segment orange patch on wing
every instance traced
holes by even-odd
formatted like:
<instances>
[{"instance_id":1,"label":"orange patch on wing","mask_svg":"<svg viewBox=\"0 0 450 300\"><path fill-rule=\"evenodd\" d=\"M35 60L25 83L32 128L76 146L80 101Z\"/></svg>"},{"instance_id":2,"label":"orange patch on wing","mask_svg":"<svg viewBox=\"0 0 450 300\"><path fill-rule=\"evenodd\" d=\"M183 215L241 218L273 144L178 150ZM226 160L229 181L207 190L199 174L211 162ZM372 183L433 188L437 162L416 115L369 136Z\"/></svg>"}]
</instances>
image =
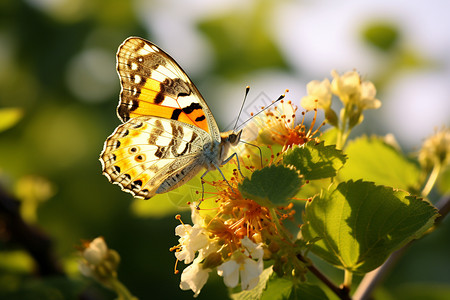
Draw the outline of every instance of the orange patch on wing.
<instances>
[{"instance_id":1,"label":"orange patch on wing","mask_svg":"<svg viewBox=\"0 0 450 300\"><path fill-rule=\"evenodd\" d=\"M158 94L158 92L153 90L148 90L143 88L142 90L141 88L141 92L138 98L139 100L140 101L152 103L152 104L155 103L155 99Z\"/></svg>"},{"instance_id":2,"label":"orange patch on wing","mask_svg":"<svg viewBox=\"0 0 450 300\"><path fill-rule=\"evenodd\" d=\"M133 162L128 159L123 159L116 161L114 164L114 166L116 166L120 168L122 174L123 173L129 174L133 177L131 173L134 165L131 163Z\"/></svg>"},{"instance_id":3,"label":"orange patch on wing","mask_svg":"<svg viewBox=\"0 0 450 300\"><path fill-rule=\"evenodd\" d=\"M129 113L130 118L141 116L156 116L168 119L172 119L174 112L178 117L175 119L181 122L193 125L202 129L209 133L209 130L207 122L206 117L201 109L197 109L188 114L183 111L179 112L182 109L178 108L169 107L147 102L139 102L139 107Z\"/></svg>"},{"instance_id":4,"label":"orange patch on wing","mask_svg":"<svg viewBox=\"0 0 450 300\"><path fill-rule=\"evenodd\" d=\"M149 103L145 103L139 102L139 107L135 110L130 112L130 117L133 118L139 116L156 116L164 118L170 119L172 115L175 108L163 106L157 104Z\"/></svg>"},{"instance_id":5,"label":"orange patch on wing","mask_svg":"<svg viewBox=\"0 0 450 300\"><path fill-rule=\"evenodd\" d=\"M133 142L132 139L125 137L127 138L120 138L119 140L121 144L120 147L123 148L127 147L131 145L132 145Z\"/></svg>"},{"instance_id":6,"label":"orange patch on wing","mask_svg":"<svg viewBox=\"0 0 450 300\"><path fill-rule=\"evenodd\" d=\"M142 182L142 187L143 187L147 184L150 179L150 177L145 172L138 175L138 176L134 178L134 181L139 180L143 181Z\"/></svg>"},{"instance_id":7,"label":"orange patch on wing","mask_svg":"<svg viewBox=\"0 0 450 300\"><path fill-rule=\"evenodd\" d=\"M125 157L129 155L128 153L128 149L126 148L121 147L113 151L114 155L116 155L116 161L120 161L123 157Z\"/></svg>"},{"instance_id":8,"label":"orange patch on wing","mask_svg":"<svg viewBox=\"0 0 450 300\"><path fill-rule=\"evenodd\" d=\"M188 122L183 120L184 118L188 118L196 126L204 130L209 133L208 125L207 122L206 117L203 111L204 110L197 109L188 114L184 113L184 112L180 114L179 120L186 123Z\"/></svg>"},{"instance_id":9,"label":"orange patch on wing","mask_svg":"<svg viewBox=\"0 0 450 300\"><path fill-rule=\"evenodd\" d=\"M150 78L148 79L147 79L143 88L141 89L145 90L150 90L148 91L147 91L145 92L150 94L150 92L149 91L154 91L156 97L156 93L160 92L160 84L162 84L158 81Z\"/></svg>"}]
</instances>

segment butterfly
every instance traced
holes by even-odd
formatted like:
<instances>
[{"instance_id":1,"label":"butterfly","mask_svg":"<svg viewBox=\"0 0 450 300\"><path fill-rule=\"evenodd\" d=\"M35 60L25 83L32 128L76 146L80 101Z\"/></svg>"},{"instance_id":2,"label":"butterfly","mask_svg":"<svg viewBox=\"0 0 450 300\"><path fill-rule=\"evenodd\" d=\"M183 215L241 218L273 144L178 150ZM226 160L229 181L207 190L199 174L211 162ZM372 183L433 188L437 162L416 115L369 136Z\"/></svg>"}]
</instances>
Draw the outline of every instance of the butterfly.
<instances>
[{"instance_id":1,"label":"butterfly","mask_svg":"<svg viewBox=\"0 0 450 300\"><path fill-rule=\"evenodd\" d=\"M113 184L119 185L121 189L139 198L149 199L155 195L171 191L188 181L203 169L207 169L202 177L209 171L217 169L230 160L233 156L228 157L229 148L238 144L242 131L230 131L221 133L213 116L205 101L196 87L175 60L153 43L138 37L130 37L120 45L117 54L117 70L121 83L120 101L117 110L117 115L122 122L107 139L100 157L103 173Z\"/></svg>"}]
</instances>

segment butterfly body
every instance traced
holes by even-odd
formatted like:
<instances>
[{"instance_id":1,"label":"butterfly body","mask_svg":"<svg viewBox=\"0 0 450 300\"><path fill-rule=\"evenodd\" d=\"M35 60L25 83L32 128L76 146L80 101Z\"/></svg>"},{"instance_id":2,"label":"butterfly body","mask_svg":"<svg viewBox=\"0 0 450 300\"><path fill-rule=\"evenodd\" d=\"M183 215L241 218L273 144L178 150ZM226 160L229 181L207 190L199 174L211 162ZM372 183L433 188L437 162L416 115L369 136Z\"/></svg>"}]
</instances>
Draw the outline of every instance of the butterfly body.
<instances>
[{"instance_id":1,"label":"butterfly body","mask_svg":"<svg viewBox=\"0 0 450 300\"><path fill-rule=\"evenodd\" d=\"M216 169L226 161L229 148L239 142L241 132L232 132L220 133L214 118L206 103L195 86L184 72L172 58L152 43L139 38L127 38L119 48L117 55L117 68L122 87L119 105L117 109L118 116L124 123L118 126L111 136L106 140L103 151L100 156L104 175L113 183L137 197L148 199L157 194L168 192L185 183L203 169L208 171Z\"/></svg>"}]
</instances>

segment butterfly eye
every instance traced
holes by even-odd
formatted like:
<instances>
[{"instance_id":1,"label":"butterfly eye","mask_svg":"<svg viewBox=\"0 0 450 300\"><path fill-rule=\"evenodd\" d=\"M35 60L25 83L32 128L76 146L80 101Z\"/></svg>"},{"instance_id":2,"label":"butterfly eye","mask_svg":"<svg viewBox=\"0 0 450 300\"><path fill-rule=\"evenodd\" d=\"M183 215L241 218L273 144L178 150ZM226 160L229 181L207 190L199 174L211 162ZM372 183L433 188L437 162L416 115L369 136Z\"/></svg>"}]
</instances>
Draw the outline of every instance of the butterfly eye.
<instances>
[{"instance_id":1,"label":"butterfly eye","mask_svg":"<svg viewBox=\"0 0 450 300\"><path fill-rule=\"evenodd\" d=\"M137 162L144 162L145 160L145 155L140 154L140 155L135 156L136 163Z\"/></svg>"},{"instance_id":2,"label":"butterfly eye","mask_svg":"<svg viewBox=\"0 0 450 300\"><path fill-rule=\"evenodd\" d=\"M132 147L129 149L129 153L132 154L136 153L140 150L136 147Z\"/></svg>"}]
</instances>

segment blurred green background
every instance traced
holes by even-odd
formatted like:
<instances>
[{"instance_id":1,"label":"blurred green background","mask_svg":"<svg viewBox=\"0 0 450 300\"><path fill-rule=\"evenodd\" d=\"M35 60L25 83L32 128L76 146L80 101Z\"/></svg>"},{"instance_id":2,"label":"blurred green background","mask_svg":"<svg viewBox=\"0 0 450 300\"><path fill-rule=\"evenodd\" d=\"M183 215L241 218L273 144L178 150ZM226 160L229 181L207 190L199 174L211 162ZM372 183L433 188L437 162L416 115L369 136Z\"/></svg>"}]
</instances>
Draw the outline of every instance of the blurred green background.
<instances>
[{"instance_id":1,"label":"blurred green background","mask_svg":"<svg viewBox=\"0 0 450 300\"><path fill-rule=\"evenodd\" d=\"M405 150L413 151L419 148L424 137L432 133L435 126L449 125L450 99L450 68L449 3L443 0L430 5L400 1L377 1L336 3L332 1L216 1L26 0L2 0L0 6L0 108L18 108L7 114L12 127L0 132L0 188L21 201L20 213L29 225L40 229L52 242L55 261L62 266L64 276L39 276L32 260L20 241L4 229L5 216L0 213L0 298L17 299L72 299L81 294L92 299L112 299L115 295L79 275L76 266L77 255L76 246L81 244L80 240L103 236L110 247L118 251L122 258L118 277L140 299L192 298L192 292L179 290L179 275L173 275L174 255L167 250L178 242L173 230L179 223L173 216L181 210L171 204L167 196L148 201L134 200L102 176L98 158L106 138L120 122L115 113L120 87L115 68L115 54L120 43L129 36L139 36L151 40L172 55L191 77L207 100L222 129L226 130L236 116L246 85L252 86L246 113L257 111L260 101L274 100L286 89L291 90L287 98L298 105L308 81L328 77L332 69L344 72L356 68L365 79L375 82L383 107L378 111L370 111L358 134L394 134ZM439 230L414 245L402 259L378 291L386 299L403 299L410 286L416 286L415 295L435 293L438 298L450 292L450 225L447 219ZM214 274L201 293L199 299L228 299L227 292L220 278ZM343 272L330 269L331 277L339 279ZM184 213L184 220L189 222L189 213Z\"/></svg>"}]
</instances>

